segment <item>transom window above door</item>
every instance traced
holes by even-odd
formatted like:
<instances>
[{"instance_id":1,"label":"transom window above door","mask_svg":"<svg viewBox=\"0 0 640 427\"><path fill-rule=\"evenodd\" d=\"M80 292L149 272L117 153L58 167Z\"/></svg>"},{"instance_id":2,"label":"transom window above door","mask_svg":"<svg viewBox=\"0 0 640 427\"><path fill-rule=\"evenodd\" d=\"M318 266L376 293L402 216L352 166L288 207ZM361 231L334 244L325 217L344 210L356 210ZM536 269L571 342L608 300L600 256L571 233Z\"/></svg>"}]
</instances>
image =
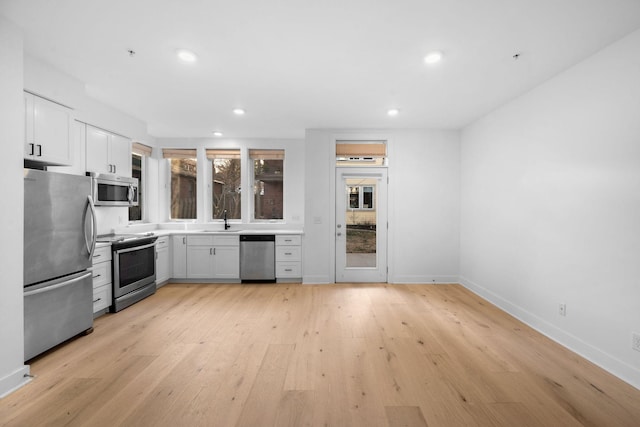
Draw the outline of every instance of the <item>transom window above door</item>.
<instances>
[{"instance_id":1,"label":"transom window above door","mask_svg":"<svg viewBox=\"0 0 640 427\"><path fill-rule=\"evenodd\" d=\"M336 142L336 166L346 166L371 167L382 166L386 164L386 141L347 141L341 140Z\"/></svg>"}]
</instances>

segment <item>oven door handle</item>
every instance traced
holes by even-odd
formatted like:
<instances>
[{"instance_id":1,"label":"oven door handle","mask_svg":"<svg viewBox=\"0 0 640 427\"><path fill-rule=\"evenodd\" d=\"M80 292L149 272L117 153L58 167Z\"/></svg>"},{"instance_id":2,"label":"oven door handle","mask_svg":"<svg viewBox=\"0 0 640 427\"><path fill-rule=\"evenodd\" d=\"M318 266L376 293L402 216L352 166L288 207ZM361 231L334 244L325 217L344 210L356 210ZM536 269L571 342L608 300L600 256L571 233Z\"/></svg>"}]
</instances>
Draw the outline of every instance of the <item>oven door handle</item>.
<instances>
[{"instance_id":1,"label":"oven door handle","mask_svg":"<svg viewBox=\"0 0 640 427\"><path fill-rule=\"evenodd\" d=\"M156 241L152 243L140 246L130 247L132 248L119 249L115 251L116 254L120 254L139 250L145 249L156 246Z\"/></svg>"}]
</instances>

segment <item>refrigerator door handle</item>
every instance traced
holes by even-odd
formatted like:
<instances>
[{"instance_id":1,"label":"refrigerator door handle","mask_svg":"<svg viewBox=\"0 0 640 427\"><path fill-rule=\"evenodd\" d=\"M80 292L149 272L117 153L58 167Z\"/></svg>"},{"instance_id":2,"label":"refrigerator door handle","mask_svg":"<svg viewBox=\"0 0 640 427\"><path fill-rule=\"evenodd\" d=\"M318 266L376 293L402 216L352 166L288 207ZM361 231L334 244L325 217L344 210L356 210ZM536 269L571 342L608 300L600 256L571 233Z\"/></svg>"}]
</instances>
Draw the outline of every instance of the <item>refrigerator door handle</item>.
<instances>
[{"instance_id":1,"label":"refrigerator door handle","mask_svg":"<svg viewBox=\"0 0 640 427\"><path fill-rule=\"evenodd\" d=\"M73 279L56 284L51 286L43 287L30 291L24 292L24 297L34 295L45 292L49 292L49 291L71 285L78 282L83 280L92 275L92 271L88 271L88 272L84 274Z\"/></svg>"},{"instance_id":2,"label":"refrigerator door handle","mask_svg":"<svg viewBox=\"0 0 640 427\"><path fill-rule=\"evenodd\" d=\"M85 211L85 219L86 217L86 212L88 209L91 213L92 232L91 239L91 243L87 238L86 231L85 227L85 243L87 250L89 253L89 258L90 260L93 256L97 239L97 220L95 208L93 200L91 195L87 195L87 207Z\"/></svg>"}]
</instances>

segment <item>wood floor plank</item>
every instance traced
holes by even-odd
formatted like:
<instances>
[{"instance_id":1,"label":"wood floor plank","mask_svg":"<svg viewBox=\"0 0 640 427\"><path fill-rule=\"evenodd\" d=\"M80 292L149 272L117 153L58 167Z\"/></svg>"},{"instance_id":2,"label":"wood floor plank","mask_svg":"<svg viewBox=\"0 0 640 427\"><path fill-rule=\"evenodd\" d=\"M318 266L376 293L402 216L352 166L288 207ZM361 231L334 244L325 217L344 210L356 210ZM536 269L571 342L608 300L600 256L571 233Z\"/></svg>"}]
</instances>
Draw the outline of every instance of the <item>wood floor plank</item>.
<instances>
[{"instance_id":1,"label":"wood floor plank","mask_svg":"<svg viewBox=\"0 0 640 427\"><path fill-rule=\"evenodd\" d=\"M637 426L640 415L640 392L458 285L404 285L348 284L313 286L294 284L167 284L154 295L122 311L95 319L93 334L70 341L31 361L32 382L0 401L0 426L177 426L234 426L238 425L283 426L392 426L396 425L439 426Z\"/></svg>"},{"instance_id":2,"label":"wood floor plank","mask_svg":"<svg viewBox=\"0 0 640 427\"><path fill-rule=\"evenodd\" d=\"M428 426L420 409L418 406L386 406L385 410L387 417L389 427L426 427Z\"/></svg>"},{"instance_id":3,"label":"wood floor plank","mask_svg":"<svg viewBox=\"0 0 640 427\"><path fill-rule=\"evenodd\" d=\"M281 344L271 344L268 349L265 355L258 374L253 384L251 391L244 404L244 408L238 421L237 426L267 426L276 425L279 405L286 393L283 387L289 360L293 351L293 345Z\"/></svg>"},{"instance_id":4,"label":"wood floor plank","mask_svg":"<svg viewBox=\"0 0 640 427\"><path fill-rule=\"evenodd\" d=\"M308 390L304 391L300 390L288 390L283 393L277 408L274 426L313 426L313 413L314 407L313 402L314 392Z\"/></svg>"}]
</instances>

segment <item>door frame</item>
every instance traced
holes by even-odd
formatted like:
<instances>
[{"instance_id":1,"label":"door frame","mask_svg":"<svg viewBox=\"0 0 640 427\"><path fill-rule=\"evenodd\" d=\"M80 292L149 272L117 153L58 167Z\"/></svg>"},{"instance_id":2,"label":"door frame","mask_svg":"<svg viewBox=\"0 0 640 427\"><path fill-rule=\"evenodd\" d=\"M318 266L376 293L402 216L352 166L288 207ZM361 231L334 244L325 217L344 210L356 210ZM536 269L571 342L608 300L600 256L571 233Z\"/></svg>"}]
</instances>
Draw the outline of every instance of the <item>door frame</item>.
<instances>
[{"instance_id":1,"label":"door frame","mask_svg":"<svg viewBox=\"0 0 640 427\"><path fill-rule=\"evenodd\" d=\"M333 240L333 264L334 282L339 283L357 282L388 283L389 279L389 239L388 235L389 213L388 168L384 166L368 167L351 167L336 166L333 178L334 182L333 187L334 191ZM384 242L380 247L380 240L377 239L376 259L377 269L368 269L364 267L353 267L353 277L359 273L366 277L355 280L347 278L343 280L338 270L341 264L337 261L341 253L338 249L338 233L343 232L346 239L346 224L342 231L338 230L339 216L345 214L337 212L340 205L337 198L345 196L343 191L338 189L344 174L365 177L372 177L379 178L383 181L377 188L375 203L377 215L376 226L377 230L383 229ZM346 204L346 198L342 202Z\"/></svg>"}]
</instances>

